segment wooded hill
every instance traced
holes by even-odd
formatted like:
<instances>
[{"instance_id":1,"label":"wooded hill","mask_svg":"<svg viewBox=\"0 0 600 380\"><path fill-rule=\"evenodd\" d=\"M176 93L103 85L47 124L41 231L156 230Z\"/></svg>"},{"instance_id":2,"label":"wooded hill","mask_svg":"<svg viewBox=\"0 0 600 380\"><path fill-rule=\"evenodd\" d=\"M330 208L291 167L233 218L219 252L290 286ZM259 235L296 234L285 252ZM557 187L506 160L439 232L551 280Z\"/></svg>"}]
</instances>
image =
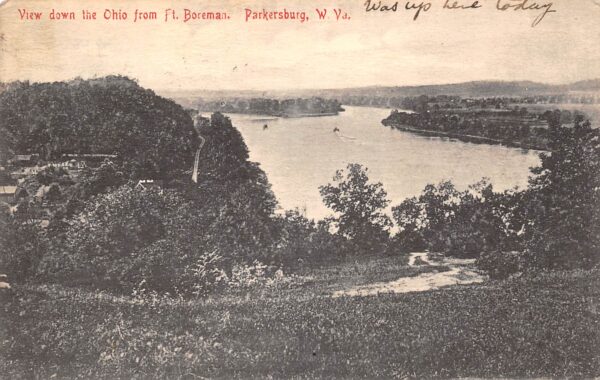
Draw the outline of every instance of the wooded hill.
<instances>
[{"instance_id":1,"label":"wooded hill","mask_svg":"<svg viewBox=\"0 0 600 380\"><path fill-rule=\"evenodd\" d=\"M191 117L176 102L157 96L153 91L141 88L135 81L125 77L112 76L104 78L89 80L76 79L69 82L40 83L18 82L10 84L0 95L0 158L5 160L16 154L36 153L44 160L58 159L65 154L116 154L120 160L136 163L131 169L141 176L154 177L165 177L177 170L190 169L198 142Z\"/></svg>"}]
</instances>

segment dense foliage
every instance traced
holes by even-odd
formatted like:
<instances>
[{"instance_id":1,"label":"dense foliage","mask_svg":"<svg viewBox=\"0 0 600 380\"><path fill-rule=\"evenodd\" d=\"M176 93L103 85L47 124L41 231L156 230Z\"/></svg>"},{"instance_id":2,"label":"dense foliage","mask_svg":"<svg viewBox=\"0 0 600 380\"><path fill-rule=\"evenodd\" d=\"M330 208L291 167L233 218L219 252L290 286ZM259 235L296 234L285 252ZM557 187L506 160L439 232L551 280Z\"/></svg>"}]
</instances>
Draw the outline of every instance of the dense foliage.
<instances>
[{"instance_id":1,"label":"dense foliage","mask_svg":"<svg viewBox=\"0 0 600 380\"><path fill-rule=\"evenodd\" d=\"M217 277L230 272L235 265L242 263L250 264L257 260L269 263L281 263L281 252L276 249L281 227L274 213L277 203L264 172L256 164L249 161L247 148L240 134L231 124L230 119L215 113L210 119L198 118L197 129L206 141L200 156L198 184L183 177L171 182L170 188L151 187L146 189L126 180L127 167L106 161L97 167L83 169L75 182L63 184L60 206L54 213L50 228L52 248L44 257L38 269L39 276L71 285L80 284L120 291L130 292L138 287L181 294L202 293L216 285ZM44 170L30 181L34 191L43 182L61 181L63 177L54 171Z\"/></svg>"},{"instance_id":2,"label":"dense foliage","mask_svg":"<svg viewBox=\"0 0 600 380\"><path fill-rule=\"evenodd\" d=\"M87 166L74 172L50 166L27 178L21 184L24 196L18 202L12 216L3 209L4 249L0 255L2 270L9 271L13 282L22 282L28 278L49 279L72 285L81 284L129 292L143 281L145 288L189 294L215 281L216 272L231 271L234 266L259 260L269 263L282 263L278 240L283 227L274 214L277 203L264 172L248 159L248 150L240 134L222 114L214 114L210 120L198 117L195 127L191 115L171 101L158 97L127 78L109 77L96 80L43 84L16 83L0 97L0 129L9 152L40 153L42 166L49 160L61 161L63 154L116 154L110 160L89 162ZM49 219L49 226L32 234L45 237L48 250L29 248L24 228L37 228L44 219ZM207 141L201 151L198 184L190 181L190 171L198 143L198 132ZM165 180L148 189L135 185L141 177Z\"/></svg>"},{"instance_id":3,"label":"dense foliage","mask_svg":"<svg viewBox=\"0 0 600 380\"><path fill-rule=\"evenodd\" d=\"M285 265L286 268L306 267L312 267L337 261L353 254L353 248L346 238L338 234L333 234L330 232L332 220L323 220L316 222L307 218L297 210L289 210L283 215L278 217L280 232L276 250L277 255Z\"/></svg>"},{"instance_id":4,"label":"dense foliage","mask_svg":"<svg viewBox=\"0 0 600 380\"><path fill-rule=\"evenodd\" d=\"M48 242L44 234L43 229L28 220L23 221L10 216L6 210L0 210L0 273L10 274L11 281L22 282L22 280L35 275L39 263L48 248Z\"/></svg>"},{"instance_id":5,"label":"dense foliage","mask_svg":"<svg viewBox=\"0 0 600 380\"><path fill-rule=\"evenodd\" d=\"M217 275L215 271L219 257L206 250L200 228L202 216L193 212L189 204L174 192L154 189L142 190L124 186L113 191L94 198L83 211L70 220L65 232L60 241L53 241L57 245L41 259L39 274L54 281L65 282L71 285L89 285L107 289L131 291L140 285L146 289L175 292L190 292L202 290L213 283L214 278L204 278L195 272L202 269Z\"/></svg>"},{"instance_id":6,"label":"dense foliage","mask_svg":"<svg viewBox=\"0 0 600 380\"><path fill-rule=\"evenodd\" d=\"M205 226L205 230L213 243L222 253L224 257L239 260L255 260L273 261L277 259L271 256L272 250L278 235L277 225L274 219L274 213L277 206L277 201L265 174L258 165L248 160L248 149L240 133L231 123L230 119L216 112L210 119L199 118L197 122L197 130L207 140L200 153L199 172L199 182L189 187L186 196L194 200L195 208L207 216L209 224Z\"/></svg>"},{"instance_id":7,"label":"dense foliage","mask_svg":"<svg viewBox=\"0 0 600 380\"><path fill-rule=\"evenodd\" d=\"M407 199L393 208L394 218L400 230L394 241L404 250L427 249L433 252L444 252L454 256L475 258L483 251L514 249L518 247L519 239L517 226L510 223L513 215L511 208L512 200L515 196L514 192L495 193L491 185L484 180L463 191L458 191L451 182L446 181L436 185L427 185L420 196Z\"/></svg>"},{"instance_id":8,"label":"dense foliage","mask_svg":"<svg viewBox=\"0 0 600 380\"><path fill-rule=\"evenodd\" d=\"M529 188L520 191L516 190L497 193L485 182L477 184L463 192L457 191L450 182L444 182L436 186L428 185L420 196L408 199L393 208L394 217L400 230L394 240L403 250L428 249L453 255L479 258L479 265L494 277L505 277L514 272L563 269L591 268L600 262L600 194L600 131L578 117L573 127L560 126L558 117L549 127L549 145L552 151L541 154L541 165L532 169Z\"/></svg>"}]
</instances>

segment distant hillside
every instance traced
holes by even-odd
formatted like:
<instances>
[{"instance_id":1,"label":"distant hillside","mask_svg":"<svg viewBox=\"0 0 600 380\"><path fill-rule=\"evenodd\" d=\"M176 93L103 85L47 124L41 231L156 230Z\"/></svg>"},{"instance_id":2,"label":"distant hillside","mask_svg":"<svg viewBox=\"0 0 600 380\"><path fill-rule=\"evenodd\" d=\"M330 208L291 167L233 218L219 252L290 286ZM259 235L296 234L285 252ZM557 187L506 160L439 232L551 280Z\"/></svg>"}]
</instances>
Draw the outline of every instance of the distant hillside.
<instances>
[{"instance_id":1,"label":"distant hillside","mask_svg":"<svg viewBox=\"0 0 600 380\"><path fill-rule=\"evenodd\" d=\"M455 95L463 97L520 97L546 95L557 95L581 92L586 92L600 94L600 79L593 79L562 85L553 85L527 81L478 81L450 84L414 86L377 86L356 88L273 91L206 91L200 90L178 91L161 91L162 95L173 99L188 107L193 107L196 100L200 98L207 99L244 98L267 97L277 99L289 97L310 97L314 96L326 98L336 98L344 103L343 98L360 96L371 97L401 97L425 95L431 96L442 95Z\"/></svg>"},{"instance_id":2,"label":"distant hillside","mask_svg":"<svg viewBox=\"0 0 600 380\"><path fill-rule=\"evenodd\" d=\"M591 79L593 80L588 80L576 82L570 85L568 85L569 90L572 91L581 91L598 92L600 88L600 79Z\"/></svg>"}]
</instances>

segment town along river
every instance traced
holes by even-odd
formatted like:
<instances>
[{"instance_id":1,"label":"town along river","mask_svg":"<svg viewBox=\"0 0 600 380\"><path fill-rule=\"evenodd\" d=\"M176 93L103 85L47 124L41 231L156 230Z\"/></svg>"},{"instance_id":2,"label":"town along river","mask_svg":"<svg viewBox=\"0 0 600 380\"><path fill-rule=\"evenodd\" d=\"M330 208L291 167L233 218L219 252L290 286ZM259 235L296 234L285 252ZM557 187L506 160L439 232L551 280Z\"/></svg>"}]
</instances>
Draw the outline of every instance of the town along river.
<instances>
[{"instance_id":1,"label":"town along river","mask_svg":"<svg viewBox=\"0 0 600 380\"><path fill-rule=\"evenodd\" d=\"M240 130L249 149L251 160L258 162L266 173L282 208L306 210L307 217L320 219L331 213L323 204L317 187L329 183L336 170L345 168L348 163L359 163L369 168L369 179L382 182L393 205L397 205L405 198L418 195L427 184L449 179L461 190L485 177L489 178L497 192L518 186L522 188L526 187L530 167L539 164L538 152L493 145L466 143L446 138L426 137L385 127L380 122L391 113L388 109L345 106L346 111L336 116L297 118L274 118L267 116L229 114L234 126Z\"/></svg>"}]
</instances>

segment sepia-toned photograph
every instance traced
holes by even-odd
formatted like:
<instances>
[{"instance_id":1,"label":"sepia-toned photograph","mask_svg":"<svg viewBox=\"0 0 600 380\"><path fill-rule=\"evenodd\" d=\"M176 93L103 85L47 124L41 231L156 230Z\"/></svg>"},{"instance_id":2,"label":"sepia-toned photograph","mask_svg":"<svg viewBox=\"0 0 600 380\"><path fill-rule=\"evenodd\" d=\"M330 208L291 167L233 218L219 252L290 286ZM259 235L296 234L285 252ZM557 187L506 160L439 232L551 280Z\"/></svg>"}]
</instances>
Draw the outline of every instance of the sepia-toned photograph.
<instances>
[{"instance_id":1,"label":"sepia-toned photograph","mask_svg":"<svg viewBox=\"0 0 600 380\"><path fill-rule=\"evenodd\" d=\"M600 0L96 0L0 0L0 379L600 379Z\"/></svg>"}]
</instances>

